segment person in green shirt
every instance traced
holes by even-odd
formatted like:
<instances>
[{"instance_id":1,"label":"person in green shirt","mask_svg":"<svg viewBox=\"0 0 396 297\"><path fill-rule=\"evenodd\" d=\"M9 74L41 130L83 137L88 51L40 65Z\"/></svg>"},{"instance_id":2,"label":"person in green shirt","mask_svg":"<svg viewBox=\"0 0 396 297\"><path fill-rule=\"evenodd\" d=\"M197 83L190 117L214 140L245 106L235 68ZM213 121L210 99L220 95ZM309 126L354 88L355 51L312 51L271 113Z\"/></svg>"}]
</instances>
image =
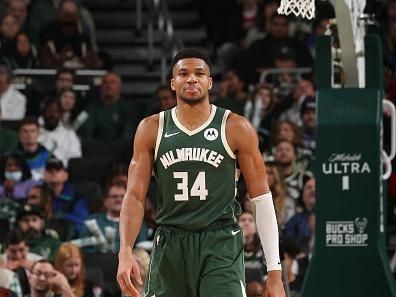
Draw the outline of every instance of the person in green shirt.
<instances>
[{"instance_id":1,"label":"person in green shirt","mask_svg":"<svg viewBox=\"0 0 396 297\"><path fill-rule=\"evenodd\" d=\"M95 100L85 109L87 118L78 131L78 133L84 140L95 139L109 140L122 139L130 140L133 137L138 121L136 108L133 103L122 99L121 96L121 86L122 84L121 77L117 74L113 72L108 72L103 78L101 86L101 96L100 100Z\"/></svg>"},{"instance_id":2,"label":"person in green shirt","mask_svg":"<svg viewBox=\"0 0 396 297\"><path fill-rule=\"evenodd\" d=\"M44 215L42 209L38 206L25 204L18 209L17 220L17 225L24 235L28 243L31 252L40 255L44 258L50 261L54 260L56 252L61 243L58 239L54 238L51 234L46 232L45 228L45 224Z\"/></svg>"}]
</instances>

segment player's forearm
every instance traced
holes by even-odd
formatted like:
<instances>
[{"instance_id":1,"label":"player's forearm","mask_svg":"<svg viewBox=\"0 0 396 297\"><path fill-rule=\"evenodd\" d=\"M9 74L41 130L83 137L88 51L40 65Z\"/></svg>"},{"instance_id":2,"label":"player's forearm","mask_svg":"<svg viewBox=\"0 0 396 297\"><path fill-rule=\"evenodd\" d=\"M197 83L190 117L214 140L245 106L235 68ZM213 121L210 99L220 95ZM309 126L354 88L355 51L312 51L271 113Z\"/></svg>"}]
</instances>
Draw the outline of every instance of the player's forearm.
<instances>
[{"instance_id":1,"label":"player's forearm","mask_svg":"<svg viewBox=\"0 0 396 297\"><path fill-rule=\"evenodd\" d=\"M139 234L144 215L144 201L137 199L132 195L127 195L124 199L121 210L120 217L120 224L119 228L120 236L120 251L125 250L130 250L133 246L138 235Z\"/></svg>"},{"instance_id":2,"label":"player's forearm","mask_svg":"<svg viewBox=\"0 0 396 297\"><path fill-rule=\"evenodd\" d=\"M255 205L257 233L258 232L262 245L264 252L265 257L268 271L277 270L281 270L281 266L279 252L279 239L277 222L271 192L267 193L251 199Z\"/></svg>"}]
</instances>

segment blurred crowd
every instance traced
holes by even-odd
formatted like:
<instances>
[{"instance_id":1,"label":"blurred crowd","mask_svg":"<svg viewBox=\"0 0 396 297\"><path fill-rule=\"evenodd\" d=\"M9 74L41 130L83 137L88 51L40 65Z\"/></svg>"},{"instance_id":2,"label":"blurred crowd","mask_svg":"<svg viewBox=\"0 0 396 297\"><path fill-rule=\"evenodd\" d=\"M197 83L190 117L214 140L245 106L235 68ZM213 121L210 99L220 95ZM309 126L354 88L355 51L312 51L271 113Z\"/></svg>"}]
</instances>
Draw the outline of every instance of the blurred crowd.
<instances>
[{"instance_id":1,"label":"blurred crowd","mask_svg":"<svg viewBox=\"0 0 396 297\"><path fill-rule=\"evenodd\" d=\"M138 123L144 116L174 107L176 103L175 95L168 85L159 85L143 114L130 99L122 97L122 77L112 70L111 54L101 50L96 43L95 25L91 13L77 0L2 0L0 4L0 249L0 296L46 296L50 294L69 296L120 296L115 280L115 273L119 240L118 230L120 209L126 189L129 162L132 152L132 140ZM278 221L281 244L281 256L286 284L295 297L300 292L315 240L315 167L316 91L313 69L316 42L319 36L338 31L330 22L335 13L328 7L311 22L277 14L278 0L219 0L194 2L214 49L212 56L219 70L210 101L249 119L257 132ZM238 184L238 198L243 210L238 220L244 237L247 292L248 297L261 296L266 275L266 267L248 195L241 175ZM396 0L390 0L377 8L378 30L383 44L385 96L394 103L396 99ZM156 186L154 178L148 192L144 221L134 249L144 279L147 274L152 237L155 230ZM53 83L45 88L32 84L21 90L13 83L13 70L34 68L56 69ZM98 87L88 92L76 91L76 71L80 69L103 69L107 72L102 76ZM396 198L396 177L392 175L388 186L389 198ZM389 139L384 139L384 147L389 146ZM390 124L384 120L385 130Z\"/></svg>"}]
</instances>

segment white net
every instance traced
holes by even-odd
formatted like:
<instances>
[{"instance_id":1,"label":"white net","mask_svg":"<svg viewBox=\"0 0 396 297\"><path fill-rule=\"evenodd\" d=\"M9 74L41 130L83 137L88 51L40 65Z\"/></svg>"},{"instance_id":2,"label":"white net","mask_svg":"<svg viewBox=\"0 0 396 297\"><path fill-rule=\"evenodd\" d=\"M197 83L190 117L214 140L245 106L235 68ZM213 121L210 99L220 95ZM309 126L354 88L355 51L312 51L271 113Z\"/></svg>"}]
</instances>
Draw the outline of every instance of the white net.
<instances>
[{"instance_id":1,"label":"white net","mask_svg":"<svg viewBox=\"0 0 396 297\"><path fill-rule=\"evenodd\" d=\"M288 15L293 13L294 15L303 17L304 18L309 19L313 19L315 16L315 0L281 0L281 2L280 6L277 10L279 14L283 14Z\"/></svg>"}]
</instances>

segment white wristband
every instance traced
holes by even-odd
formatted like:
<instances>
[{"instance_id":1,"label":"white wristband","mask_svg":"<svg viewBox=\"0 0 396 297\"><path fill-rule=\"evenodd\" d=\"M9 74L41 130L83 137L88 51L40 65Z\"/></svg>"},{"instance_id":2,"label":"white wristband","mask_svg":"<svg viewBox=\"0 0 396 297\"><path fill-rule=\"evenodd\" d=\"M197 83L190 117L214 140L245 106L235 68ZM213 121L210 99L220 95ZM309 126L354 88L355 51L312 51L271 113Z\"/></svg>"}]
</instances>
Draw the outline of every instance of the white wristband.
<instances>
[{"instance_id":1,"label":"white wristband","mask_svg":"<svg viewBox=\"0 0 396 297\"><path fill-rule=\"evenodd\" d=\"M256 219L257 231L261 241L264 252L265 257L267 266L267 271L276 270L282 270L279 254L279 238L277 221L271 192L266 193L250 200L254 202Z\"/></svg>"}]
</instances>

